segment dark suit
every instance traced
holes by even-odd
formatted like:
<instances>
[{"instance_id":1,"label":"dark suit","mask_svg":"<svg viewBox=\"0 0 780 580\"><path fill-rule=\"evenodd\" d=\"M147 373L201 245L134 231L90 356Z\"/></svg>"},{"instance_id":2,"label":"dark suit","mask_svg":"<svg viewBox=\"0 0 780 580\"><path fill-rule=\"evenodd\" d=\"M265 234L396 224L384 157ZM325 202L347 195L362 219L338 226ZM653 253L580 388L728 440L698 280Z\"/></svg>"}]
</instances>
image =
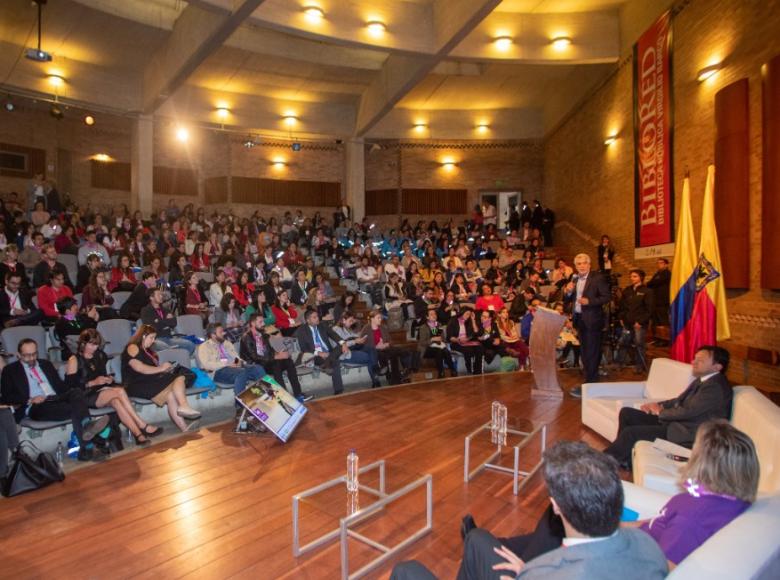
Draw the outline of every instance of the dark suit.
<instances>
[{"instance_id":1,"label":"dark suit","mask_svg":"<svg viewBox=\"0 0 780 580\"><path fill-rule=\"evenodd\" d=\"M298 378L296 368L292 358L281 359L277 359L273 356L276 354L270 344L268 335L262 333L262 338L264 346L264 352L261 354L258 352L254 334L250 331L246 331L241 337L239 347L239 356L245 361L262 366L267 372L271 372L279 385L285 386L283 374L286 371L294 396L302 396L302 391Z\"/></svg>"},{"instance_id":2,"label":"dark suit","mask_svg":"<svg viewBox=\"0 0 780 580\"><path fill-rule=\"evenodd\" d=\"M148 287L142 283L138 283L120 309L120 316L134 321L139 319L142 308L149 304L148 291Z\"/></svg>"},{"instance_id":3,"label":"dark suit","mask_svg":"<svg viewBox=\"0 0 780 580\"><path fill-rule=\"evenodd\" d=\"M28 314L16 315L11 315L11 301L4 288L0 288L0 324L3 326L28 325L37 325L43 320L44 316L40 310L35 308L29 295L29 291L24 287L20 287L18 295L20 304L15 307L28 310Z\"/></svg>"},{"instance_id":4,"label":"dark suit","mask_svg":"<svg viewBox=\"0 0 780 580\"><path fill-rule=\"evenodd\" d=\"M587 277L581 297L588 299L588 305L581 305L581 313L576 313L577 285L578 276L573 277L574 290L564 295L564 302L571 304L574 325L578 333L581 346L581 354L585 375L585 383L598 382L598 369L601 356L601 338L605 321L603 306L611 300L611 295L608 282L602 274L591 270Z\"/></svg>"},{"instance_id":5,"label":"dark suit","mask_svg":"<svg viewBox=\"0 0 780 580\"><path fill-rule=\"evenodd\" d=\"M647 284L647 287L652 290L654 299L654 321L656 325L667 326L669 322L670 290L671 272L669 268L662 270L658 270Z\"/></svg>"},{"instance_id":6,"label":"dark suit","mask_svg":"<svg viewBox=\"0 0 780 580\"><path fill-rule=\"evenodd\" d=\"M719 418L730 419L733 392L724 374L718 373L704 381L696 378L680 396L660 403L663 409L658 416L652 415L636 409L626 407L621 410L619 418L618 438L604 451L626 465L630 465L633 446L637 441L661 438L686 447L692 446L699 425L709 420Z\"/></svg>"},{"instance_id":7,"label":"dark suit","mask_svg":"<svg viewBox=\"0 0 780 580\"><path fill-rule=\"evenodd\" d=\"M74 431L83 446L82 434L84 425L90 420L89 407L83 390L78 388L69 388L60 377L52 363L46 360L38 359L38 370L43 373L56 394L47 398L44 402L32 405L27 409L30 398L30 388L27 375L21 361L13 362L4 368L0 377L0 403L15 406L14 416L17 422L21 421L26 415L32 419L41 421L71 419Z\"/></svg>"},{"instance_id":8,"label":"dark suit","mask_svg":"<svg viewBox=\"0 0 780 580\"><path fill-rule=\"evenodd\" d=\"M323 343L324 347L328 349L328 356L324 359L318 356L313 357L315 365L329 368L332 372L332 381L335 394L340 394L343 390L343 384L341 376L340 357L342 353L339 344L342 340L331 328L323 324L319 324L316 328ZM300 350L304 353L309 353L313 354L315 351L315 344L312 332L312 328L307 324L303 324L295 331L294 336L298 341Z\"/></svg>"}]
</instances>

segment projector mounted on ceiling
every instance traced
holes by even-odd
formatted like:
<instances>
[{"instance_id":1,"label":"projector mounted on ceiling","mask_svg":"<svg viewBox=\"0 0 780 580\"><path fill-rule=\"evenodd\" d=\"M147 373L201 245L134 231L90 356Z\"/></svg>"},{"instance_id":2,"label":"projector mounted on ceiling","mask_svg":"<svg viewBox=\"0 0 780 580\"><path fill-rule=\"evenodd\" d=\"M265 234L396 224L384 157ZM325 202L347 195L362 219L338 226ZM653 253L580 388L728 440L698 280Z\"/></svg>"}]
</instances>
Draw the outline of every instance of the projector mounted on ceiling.
<instances>
[{"instance_id":1,"label":"projector mounted on ceiling","mask_svg":"<svg viewBox=\"0 0 780 580\"><path fill-rule=\"evenodd\" d=\"M36 4L38 9L38 41L37 48L28 48L25 52L25 58L38 62L48 62L52 61L52 56L49 52L42 50L41 46L42 36L42 6L46 4L48 0L33 0L34 4Z\"/></svg>"}]
</instances>

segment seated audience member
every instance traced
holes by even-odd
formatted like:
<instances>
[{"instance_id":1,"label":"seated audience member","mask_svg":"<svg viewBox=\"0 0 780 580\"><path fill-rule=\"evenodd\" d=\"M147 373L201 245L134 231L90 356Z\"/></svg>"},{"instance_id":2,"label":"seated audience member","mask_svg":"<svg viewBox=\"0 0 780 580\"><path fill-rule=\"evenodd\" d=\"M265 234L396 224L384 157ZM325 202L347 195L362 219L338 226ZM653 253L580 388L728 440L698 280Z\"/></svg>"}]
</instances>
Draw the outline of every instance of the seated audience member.
<instances>
[{"instance_id":1,"label":"seated audience member","mask_svg":"<svg viewBox=\"0 0 780 580\"><path fill-rule=\"evenodd\" d=\"M265 369L261 366L241 359L234 346L227 338L223 325L219 323L212 323L206 329L207 340L198 346L198 358L201 368L212 373L214 381L227 384L233 384L234 394L238 395L245 390L249 382L255 382L267 374Z\"/></svg>"},{"instance_id":2,"label":"seated audience member","mask_svg":"<svg viewBox=\"0 0 780 580\"><path fill-rule=\"evenodd\" d=\"M177 318L163 306L163 293L159 288L153 287L148 290L149 304L142 309L140 317L142 324L151 326L155 329L156 341L154 345L156 350L162 350L168 348L180 348L185 349L191 356L194 352L195 346L193 342L185 338L174 336L174 332L177 325Z\"/></svg>"},{"instance_id":3,"label":"seated audience member","mask_svg":"<svg viewBox=\"0 0 780 580\"><path fill-rule=\"evenodd\" d=\"M231 287L227 284L227 278L223 269L218 269L215 274L214 282L210 285L208 297L210 305L214 308L218 308L225 293L231 293L232 291Z\"/></svg>"},{"instance_id":4,"label":"seated audience member","mask_svg":"<svg viewBox=\"0 0 780 580\"><path fill-rule=\"evenodd\" d=\"M88 285L90 279L93 273L103 268L104 265L101 261L100 255L96 254L90 254L87 258L86 264L80 266L77 273L77 282L75 288L76 292L83 292L84 288Z\"/></svg>"},{"instance_id":5,"label":"seated audience member","mask_svg":"<svg viewBox=\"0 0 780 580\"><path fill-rule=\"evenodd\" d=\"M250 303L255 290L255 285L250 280L249 272L244 270L239 273L236 283L232 284L232 293L241 309L246 309Z\"/></svg>"},{"instance_id":6,"label":"seated audience member","mask_svg":"<svg viewBox=\"0 0 780 580\"><path fill-rule=\"evenodd\" d=\"M290 289L290 299L291 303L300 306L304 306L307 300L309 291L312 287L306 278L306 271L303 269L299 269L295 274L295 279Z\"/></svg>"},{"instance_id":7,"label":"seated audience member","mask_svg":"<svg viewBox=\"0 0 780 580\"><path fill-rule=\"evenodd\" d=\"M360 336L366 336L364 347L367 351L376 351L376 358L380 367L390 366L390 374L389 381L392 386L405 382L409 382L408 377L416 365L416 354L404 348L392 345L390 335L386 327L383 323L383 316L381 311L375 310L370 313L368 321Z\"/></svg>"},{"instance_id":8,"label":"seated audience member","mask_svg":"<svg viewBox=\"0 0 780 580\"><path fill-rule=\"evenodd\" d=\"M13 413L13 406L0 403L0 485L3 485L8 472L9 462L9 455L16 447L19 443L16 424ZM0 368L5 367L4 359L0 358Z\"/></svg>"},{"instance_id":9,"label":"seated audience member","mask_svg":"<svg viewBox=\"0 0 780 580\"><path fill-rule=\"evenodd\" d=\"M18 424L25 416L35 421L54 421L70 419L79 444L78 461L101 460L105 458L101 453L97 452L91 440L106 427L109 421L108 417L101 417L93 420L90 416L87 400L82 390L71 388L61 379L53 364L47 360L38 358L38 346L35 340L26 337L18 343L18 360L9 364L3 369L0 379L0 404L12 406L15 410L14 415Z\"/></svg>"},{"instance_id":10,"label":"seated audience member","mask_svg":"<svg viewBox=\"0 0 780 580\"><path fill-rule=\"evenodd\" d=\"M462 307L454 317L446 325L446 335L451 349L461 353L464 357L466 369L469 374L477 375L482 373L484 350L479 341L480 332L474 317L474 311L468 307Z\"/></svg>"},{"instance_id":11,"label":"seated audience member","mask_svg":"<svg viewBox=\"0 0 780 580\"><path fill-rule=\"evenodd\" d=\"M478 316L477 324L479 333L478 339L483 348L485 364L490 364L496 356L501 357L508 356L507 352L502 343L493 312L486 310L481 310L474 316Z\"/></svg>"},{"instance_id":12,"label":"seated audience member","mask_svg":"<svg viewBox=\"0 0 780 580\"><path fill-rule=\"evenodd\" d=\"M393 273L390 274L387 282L384 287L385 308L390 309L401 308L405 320L407 317L407 312L405 306L413 302L407 298L398 274Z\"/></svg>"},{"instance_id":13,"label":"seated audience member","mask_svg":"<svg viewBox=\"0 0 780 580\"><path fill-rule=\"evenodd\" d=\"M50 279L50 273L55 270L63 273L66 277L66 283L68 283L68 275L66 267L61 263L57 261L58 255L57 251L53 245L49 244L45 244L42 249L41 254L41 260L33 270L33 286L37 288L47 283Z\"/></svg>"},{"instance_id":14,"label":"seated audience member","mask_svg":"<svg viewBox=\"0 0 780 580\"><path fill-rule=\"evenodd\" d=\"M116 267L112 268L109 288L111 292L125 291L132 292L137 284L135 274L131 266L131 257L127 254L121 254L118 259L118 263Z\"/></svg>"},{"instance_id":15,"label":"seated audience member","mask_svg":"<svg viewBox=\"0 0 780 580\"><path fill-rule=\"evenodd\" d=\"M526 313L523 316L520 321L520 331L521 337L526 343L530 345L530 340L534 316L537 308L541 305L541 301L538 297L534 297L529 303Z\"/></svg>"},{"instance_id":16,"label":"seated audience member","mask_svg":"<svg viewBox=\"0 0 780 580\"><path fill-rule=\"evenodd\" d=\"M439 304L438 305L437 316L440 323L446 326L449 322L457 317L461 309L461 306L452 290L448 290ZM434 292L434 301L436 301Z\"/></svg>"},{"instance_id":17,"label":"seated audience member","mask_svg":"<svg viewBox=\"0 0 780 580\"><path fill-rule=\"evenodd\" d=\"M272 374L277 383L285 388L284 374L286 373L293 394L300 402L307 402L315 397L312 395L304 395L298 378L296 367L291 354L285 349L276 350L271 342L271 336L279 337L280 332L273 326L265 326L262 315L254 312L249 318L248 326L240 340L239 350L240 358L248 363L259 366Z\"/></svg>"},{"instance_id":18,"label":"seated audience member","mask_svg":"<svg viewBox=\"0 0 780 580\"><path fill-rule=\"evenodd\" d=\"M332 307L332 303L326 300L323 288L318 286L312 286L309 291L308 297L305 303L305 308L307 309L312 308L317 310L320 315L321 320L331 322L335 320L331 313Z\"/></svg>"},{"instance_id":19,"label":"seated audience member","mask_svg":"<svg viewBox=\"0 0 780 580\"><path fill-rule=\"evenodd\" d=\"M232 293L224 294L220 306L214 310L214 322L221 324L223 328L228 341L235 342L239 340L242 335L244 330L244 326L241 309Z\"/></svg>"},{"instance_id":20,"label":"seated audience member","mask_svg":"<svg viewBox=\"0 0 780 580\"><path fill-rule=\"evenodd\" d=\"M263 317L264 323L267 326L275 325L276 320L270 305L266 303L266 294L261 290L255 290L252 301L244 312L243 316L245 321L248 321L250 316L255 313L257 313Z\"/></svg>"},{"instance_id":21,"label":"seated audience member","mask_svg":"<svg viewBox=\"0 0 780 580\"><path fill-rule=\"evenodd\" d=\"M692 362L694 379L678 397L657 403L648 403L641 406L639 410L628 407L622 408L619 415L618 435L615 441L606 448L605 452L617 459L622 466L630 467L633 446L637 441L644 440L665 439L677 444L690 447L694 441L698 427L707 420L720 418L727 419L731 416L731 409L733 393L725 374L729 363L729 352L721 347L708 345L700 348L696 353Z\"/></svg>"},{"instance_id":22,"label":"seated audience member","mask_svg":"<svg viewBox=\"0 0 780 580\"><path fill-rule=\"evenodd\" d=\"M197 272L192 271L186 274L184 282L186 288L185 295L185 310L186 314L192 314L201 316L205 323L208 319L209 313L209 308L208 301L204 298L199 286L199 280Z\"/></svg>"},{"instance_id":23,"label":"seated audience member","mask_svg":"<svg viewBox=\"0 0 780 580\"><path fill-rule=\"evenodd\" d=\"M502 345L509 356L512 356L518 359L518 363L521 368L525 365L528 359L529 351L528 347L519 334L518 325L515 321L510 318L508 309L505 305L499 312L496 324L498 330Z\"/></svg>"},{"instance_id":24,"label":"seated audience member","mask_svg":"<svg viewBox=\"0 0 780 580\"><path fill-rule=\"evenodd\" d=\"M291 287L293 280L293 276L292 274L285 264L284 258L280 256L276 260L271 272L277 274L279 281L283 288L287 288Z\"/></svg>"},{"instance_id":25,"label":"seated audience member","mask_svg":"<svg viewBox=\"0 0 780 580\"><path fill-rule=\"evenodd\" d=\"M149 289L156 287L156 280L154 276L151 272L144 272L141 277L141 281L135 287L125 302L120 309L120 317L135 321L140 318L142 309L149 304Z\"/></svg>"},{"instance_id":26,"label":"seated audience member","mask_svg":"<svg viewBox=\"0 0 780 580\"><path fill-rule=\"evenodd\" d=\"M194 425L194 421L200 418L201 414L190 406L185 394L187 386L185 377L177 372L177 365L167 362L160 364L158 356L152 349L157 337L155 327L140 323L136 331L129 341L122 354L122 378L128 396L149 399L159 407L167 406L168 415L176 426L183 432L187 431Z\"/></svg>"},{"instance_id":27,"label":"seated audience member","mask_svg":"<svg viewBox=\"0 0 780 580\"><path fill-rule=\"evenodd\" d=\"M55 270L52 274L48 285L39 287L37 292L38 306L42 313L50 322L54 322L58 319L60 315L56 307L57 302L63 298L68 297L73 297L73 293L69 287L65 285L65 277L62 273Z\"/></svg>"},{"instance_id":28,"label":"seated audience member","mask_svg":"<svg viewBox=\"0 0 780 580\"><path fill-rule=\"evenodd\" d=\"M580 343L571 316L565 314L563 304L559 303L555 305L556 312L567 317L556 341L557 358L559 363L565 367L570 366L568 361L570 352L572 355L573 361L571 366L578 368L580 364Z\"/></svg>"},{"instance_id":29,"label":"seated audience member","mask_svg":"<svg viewBox=\"0 0 780 580\"><path fill-rule=\"evenodd\" d=\"M521 580L550 579L554 578L580 580L621 580L628 577L639 580L659 580L665 578L668 569L665 556L654 540L640 530L620 527L624 495L616 464L612 459L582 443L564 441L555 444L544 453L543 473L555 517L553 521L563 528L563 538L553 533L539 533L500 540L485 530L471 526L466 536L458 578L467 580L510 578ZM435 577L419 562L413 561L397 565L390 577L394 580L428 580ZM548 521L544 517L539 526L548 526Z\"/></svg>"},{"instance_id":30,"label":"seated audience member","mask_svg":"<svg viewBox=\"0 0 780 580\"><path fill-rule=\"evenodd\" d=\"M378 358L376 350L372 350L365 348L365 344L368 338L366 335L362 335L354 329L357 322L355 315L349 309L341 313L341 318L337 320L333 327L333 331L341 338L349 349L349 354L341 357L342 362L354 365L365 365L372 382L372 389L381 386L377 373Z\"/></svg>"},{"instance_id":31,"label":"seated audience member","mask_svg":"<svg viewBox=\"0 0 780 580\"><path fill-rule=\"evenodd\" d=\"M21 281L25 287L29 285L25 266L18 260L19 256L19 252L18 247L14 244L6 245L5 252L5 257L2 263L0 263L0 282L4 285L9 273L18 273Z\"/></svg>"},{"instance_id":32,"label":"seated audience member","mask_svg":"<svg viewBox=\"0 0 780 580\"><path fill-rule=\"evenodd\" d=\"M343 384L341 376L340 357L349 353L349 349L345 342L329 327L320 323L319 315L316 310L307 310L304 315L305 323L297 328L294 335L298 342L302 353L314 355L311 360L316 367L331 375L335 395L343 392Z\"/></svg>"},{"instance_id":33,"label":"seated audience member","mask_svg":"<svg viewBox=\"0 0 780 580\"><path fill-rule=\"evenodd\" d=\"M62 350L62 360L67 361L70 356L75 352L76 345L78 338L85 329L94 329L99 319L96 309L92 308L86 311L82 311L76 301L73 297L66 297L58 301L56 307L60 317L56 322L54 328L54 334L60 343Z\"/></svg>"},{"instance_id":34,"label":"seated audience member","mask_svg":"<svg viewBox=\"0 0 780 580\"><path fill-rule=\"evenodd\" d=\"M344 311L349 310L353 310L357 299L356 293L348 291L347 290L335 304L333 311L334 319L337 321L341 319Z\"/></svg>"},{"instance_id":35,"label":"seated audience member","mask_svg":"<svg viewBox=\"0 0 780 580\"><path fill-rule=\"evenodd\" d=\"M364 256L360 262L360 266L356 271L356 279L361 288L366 291L370 292L373 287L379 280L379 275L375 267L370 264L369 258Z\"/></svg>"},{"instance_id":36,"label":"seated audience member","mask_svg":"<svg viewBox=\"0 0 780 580\"><path fill-rule=\"evenodd\" d=\"M276 298L271 308L275 320L275 324L284 336L292 336L296 331L299 326L298 320L298 312L289 301L289 298L286 292L282 292Z\"/></svg>"},{"instance_id":37,"label":"seated audience member","mask_svg":"<svg viewBox=\"0 0 780 580\"><path fill-rule=\"evenodd\" d=\"M79 265L83 265L87 264L88 258L91 255L95 254L99 255L99 261L106 265L110 264L110 258L108 251L104 245L97 242L97 235L94 229L87 228L86 237L84 242L79 248L77 256Z\"/></svg>"},{"instance_id":38,"label":"seated audience member","mask_svg":"<svg viewBox=\"0 0 780 580\"><path fill-rule=\"evenodd\" d=\"M451 377L458 377L457 367L449 350L445 339L446 331L446 326L439 324L436 309L429 309L426 314L426 320L418 328L418 349L420 358L430 358L434 359L438 373L438 378L444 378L445 374L445 366L450 369Z\"/></svg>"},{"instance_id":39,"label":"seated audience member","mask_svg":"<svg viewBox=\"0 0 780 580\"><path fill-rule=\"evenodd\" d=\"M106 270L96 270L91 276L88 284L84 289L82 296L81 306L82 310L88 311L94 309L96 310L100 320L106 320L117 318L120 314L113 308L114 300L108 290L108 276Z\"/></svg>"},{"instance_id":40,"label":"seated audience member","mask_svg":"<svg viewBox=\"0 0 780 580\"><path fill-rule=\"evenodd\" d=\"M0 296L0 321L4 328L25 325L37 325L43 320L44 314L37 308L33 304L29 294L29 289L23 287L19 273L12 272L7 275L4 288Z\"/></svg>"},{"instance_id":41,"label":"seated audience member","mask_svg":"<svg viewBox=\"0 0 780 580\"><path fill-rule=\"evenodd\" d=\"M110 406L115 410L120 421L132 434L137 445L145 445L150 443L150 438L162 434L163 428L148 424L138 415L124 388L116 382L107 369L108 357L102 349L103 337L94 329L84 329L79 336L75 352L68 358L65 373L65 383L72 388L77 388L84 391L88 407L97 409Z\"/></svg>"}]
</instances>

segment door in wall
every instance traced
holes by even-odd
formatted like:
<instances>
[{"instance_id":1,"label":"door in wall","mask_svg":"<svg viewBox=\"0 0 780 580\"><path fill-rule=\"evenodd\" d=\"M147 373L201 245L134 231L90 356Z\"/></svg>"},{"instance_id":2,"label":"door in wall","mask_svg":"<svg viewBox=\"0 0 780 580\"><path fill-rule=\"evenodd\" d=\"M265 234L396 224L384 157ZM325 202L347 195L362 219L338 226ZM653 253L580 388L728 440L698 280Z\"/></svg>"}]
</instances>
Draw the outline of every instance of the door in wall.
<instances>
[{"instance_id":1,"label":"door in wall","mask_svg":"<svg viewBox=\"0 0 780 580\"><path fill-rule=\"evenodd\" d=\"M511 212L515 209L520 210L519 206L522 200L522 191L481 191L481 204L484 215L487 212L495 212L495 219L490 222L486 218L484 223L494 223L500 228L505 228Z\"/></svg>"}]
</instances>

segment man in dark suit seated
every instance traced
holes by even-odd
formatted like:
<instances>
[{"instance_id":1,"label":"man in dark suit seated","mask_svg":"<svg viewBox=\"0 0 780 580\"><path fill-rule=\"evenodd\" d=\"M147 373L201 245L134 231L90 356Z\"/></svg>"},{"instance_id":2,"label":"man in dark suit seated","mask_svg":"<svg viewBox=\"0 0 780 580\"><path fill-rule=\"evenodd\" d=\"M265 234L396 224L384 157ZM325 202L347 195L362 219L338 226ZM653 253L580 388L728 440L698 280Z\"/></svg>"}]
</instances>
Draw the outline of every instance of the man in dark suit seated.
<instances>
[{"instance_id":1,"label":"man in dark suit seated","mask_svg":"<svg viewBox=\"0 0 780 580\"><path fill-rule=\"evenodd\" d=\"M601 340L605 321L603 306L611 300L611 293L607 279L600 273L591 270L591 260L587 254L578 254L573 261L577 272L573 279L564 288L564 302L570 304L573 317L573 322L578 334L581 345L581 357L585 374L585 383L598 382L599 378L598 371L601 354ZM574 397L581 398L581 387L576 387L569 392Z\"/></svg>"},{"instance_id":2,"label":"man in dark suit seated","mask_svg":"<svg viewBox=\"0 0 780 580\"><path fill-rule=\"evenodd\" d=\"M23 325L38 325L44 318L43 313L32 304L29 288L23 286L20 273L12 272L6 278L4 289L0 293L0 321L3 327L9 327Z\"/></svg>"},{"instance_id":3,"label":"man in dark suit seated","mask_svg":"<svg viewBox=\"0 0 780 580\"><path fill-rule=\"evenodd\" d=\"M551 503L551 511L560 517L566 537L561 540L539 546L538 533L500 540L482 528L471 529L466 535L462 563L457 576L458 580L513 578L520 580L569 580L621 580L628 577L637 580L652 580L665 578L668 569L665 555L650 535L638 529L620 527L624 496L615 461L581 442L562 441L545 451L543 472ZM430 580L435 578L422 564L413 561L400 564L392 571L391 580Z\"/></svg>"},{"instance_id":4,"label":"man in dark suit seated","mask_svg":"<svg viewBox=\"0 0 780 580\"><path fill-rule=\"evenodd\" d=\"M341 376L340 358L342 354L349 354L349 349L345 341L340 338L330 327L320 323L319 315L316 309L308 309L305 313L305 324L301 325L296 331L294 335L298 341L300 350L304 353L314 354L313 361L316 366L321 368L324 372L331 375L335 394L343 393L343 384Z\"/></svg>"},{"instance_id":5,"label":"man in dark suit seated","mask_svg":"<svg viewBox=\"0 0 780 580\"><path fill-rule=\"evenodd\" d=\"M628 407L621 409L619 417L618 437L604 452L615 457L622 466L630 468L633 445L638 441L661 438L686 447L692 447L698 426L709 420L720 418L728 420L731 415L733 392L725 376L730 357L726 349L716 346L702 346L695 354L692 362L694 379L684 392L678 397L657 403L643 404L639 410Z\"/></svg>"},{"instance_id":6,"label":"man in dark suit seated","mask_svg":"<svg viewBox=\"0 0 780 580\"><path fill-rule=\"evenodd\" d=\"M18 343L18 360L6 366L0 376L0 404L13 406L15 419L18 423L26 416L35 421L54 421L71 419L74 431L79 441L80 447L78 457L80 461L101 460L106 457L91 444L92 439L108 425L109 418L104 416L91 420L89 410L84 391L79 388L68 388L51 362L38 358L38 346L35 340L26 337Z\"/></svg>"},{"instance_id":7,"label":"man in dark suit seated","mask_svg":"<svg viewBox=\"0 0 780 580\"><path fill-rule=\"evenodd\" d=\"M138 283L125 302L120 309L120 317L135 321L140 318L142 309L149 304L149 297L148 295L149 289L155 287L156 283L156 277L154 273L147 271L142 274L142 281Z\"/></svg>"}]
</instances>

